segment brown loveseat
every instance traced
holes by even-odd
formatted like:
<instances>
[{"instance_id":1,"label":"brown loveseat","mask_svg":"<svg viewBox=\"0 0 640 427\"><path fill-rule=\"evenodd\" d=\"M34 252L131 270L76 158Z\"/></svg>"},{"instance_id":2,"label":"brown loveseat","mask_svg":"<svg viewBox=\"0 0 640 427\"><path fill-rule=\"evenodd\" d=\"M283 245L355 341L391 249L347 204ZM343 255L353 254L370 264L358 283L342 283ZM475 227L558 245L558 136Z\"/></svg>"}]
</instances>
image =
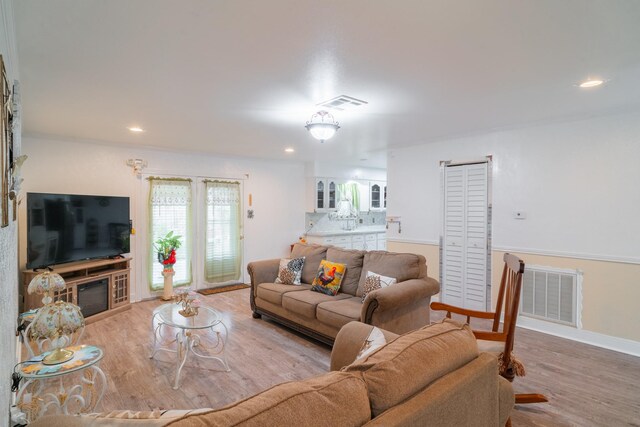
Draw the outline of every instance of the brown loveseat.
<instances>
[{"instance_id":1,"label":"brown loveseat","mask_svg":"<svg viewBox=\"0 0 640 427\"><path fill-rule=\"evenodd\" d=\"M387 344L354 362L374 326L352 322L343 327L337 336L331 356L331 372L311 379L280 384L256 395L217 410L175 411L136 413L126 411L80 416L62 416L44 417L32 424L33 427L120 426L159 427L163 426L182 427L226 426L248 427L293 426L374 426L397 427L422 426L504 426L514 405L514 396L511 384L499 375L496 357L487 353L479 353L476 341L468 326L448 320L399 336L382 330Z\"/></svg>"},{"instance_id":2,"label":"brown loveseat","mask_svg":"<svg viewBox=\"0 0 640 427\"><path fill-rule=\"evenodd\" d=\"M274 283L278 275L279 259L252 262L248 264L248 271L251 278L250 302L255 318L265 315L291 328L311 336L325 343L332 344L340 328L351 321L360 321L396 333L404 333L429 324L430 314L429 306L431 297L441 289L437 280L427 277L426 259L421 255L380 251L347 250L331 246L311 245L296 243L291 253L291 258L305 257L301 280L303 284L298 286ZM333 296L311 291L311 285L323 259L334 262L345 264L347 268L338 294ZM362 298L364 283L368 271L396 279L398 283L369 293L363 303Z\"/></svg>"}]
</instances>

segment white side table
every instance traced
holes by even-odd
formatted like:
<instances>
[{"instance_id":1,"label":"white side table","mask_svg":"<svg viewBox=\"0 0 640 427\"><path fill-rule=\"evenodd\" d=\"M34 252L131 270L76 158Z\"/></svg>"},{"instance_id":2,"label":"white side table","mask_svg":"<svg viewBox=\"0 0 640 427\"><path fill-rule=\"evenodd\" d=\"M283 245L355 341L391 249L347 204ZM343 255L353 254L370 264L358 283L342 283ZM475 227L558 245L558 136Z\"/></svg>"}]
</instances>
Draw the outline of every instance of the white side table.
<instances>
[{"instance_id":1,"label":"white side table","mask_svg":"<svg viewBox=\"0 0 640 427\"><path fill-rule=\"evenodd\" d=\"M181 371L185 364L189 353L201 358L219 360L223 365L226 372L230 372L225 353L225 346L228 335L228 330L222 321L219 312L209 307L200 306L198 315L187 317L178 314L182 307L174 303L168 303L160 306L154 310L152 317L152 327L154 331L154 340L152 353L149 358L153 359L157 351L165 351L173 353L177 353L176 370L173 389L178 389ZM194 332L197 330L209 330L216 336L216 342L209 350L210 355L204 355L195 349L200 346L204 348L199 335ZM175 339L163 337L162 331L164 327L177 328ZM172 348L176 342L176 349Z\"/></svg>"},{"instance_id":2,"label":"white side table","mask_svg":"<svg viewBox=\"0 0 640 427\"><path fill-rule=\"evenodd\" d=\"M91 345L76 345L65 348L74 352L73 356L69 361L54 365L46 365L41 360L51 352L47 352L31 358L21 364L18 373L24 377L16 396L17 406L26 416L27 421L31 422L44 415L59 414L76 414L93 412L102 398L106 389L106 378L103 372L99 367L99 363L103 356L103 351L99 347Z\"/></svg>"}]
</instances>

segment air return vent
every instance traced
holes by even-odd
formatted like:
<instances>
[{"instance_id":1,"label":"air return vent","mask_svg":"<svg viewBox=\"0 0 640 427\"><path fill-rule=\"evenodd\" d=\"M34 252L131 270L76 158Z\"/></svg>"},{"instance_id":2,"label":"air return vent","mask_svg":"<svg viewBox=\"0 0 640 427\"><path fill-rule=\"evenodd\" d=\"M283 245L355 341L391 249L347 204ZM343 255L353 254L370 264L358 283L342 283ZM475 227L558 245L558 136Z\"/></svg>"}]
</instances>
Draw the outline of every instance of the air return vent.
<instances>
[{"instance_id":1,"label":"air return vent","mask_svg":"<svg viewBox=\"0 0 640 427\"><path fill-rule=\"evenodd\" d=\"M341 95L339 96L324 102L317 104L318 106L327 108L331 109L342 110L353 109L369 103L346 95Z\"/></svg>"},{"instance_id":2,"label":"air return vent","mask_svg":"<svg viewBox=\"0 0 640 427\"><path fill-rule=\"evenodd\" d=\"M562 270L549 267L531 266L527 265L523 277L523 283L521 301L521 315L580 328L581 292L581 283L582 275L579 270Z\"/></svg>"}]
</instances>

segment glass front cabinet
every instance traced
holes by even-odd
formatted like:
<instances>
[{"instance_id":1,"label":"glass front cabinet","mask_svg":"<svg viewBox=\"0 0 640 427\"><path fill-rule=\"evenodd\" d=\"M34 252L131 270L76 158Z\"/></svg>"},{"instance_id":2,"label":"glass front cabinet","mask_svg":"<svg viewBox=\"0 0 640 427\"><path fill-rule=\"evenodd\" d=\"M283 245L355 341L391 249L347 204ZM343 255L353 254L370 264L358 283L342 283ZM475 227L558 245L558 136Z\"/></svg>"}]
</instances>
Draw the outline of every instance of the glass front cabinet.
<instances>
[{"instance_id":1,"label":"glass front cabinet","mask_svg":"<svg viewBox=\"0 0 640 427\"><path fill-rule=\"evenodd\" d=\"M382 181L371 181L369 185L369 210L386 210L387 206L387 183Z\"/></svg>"},{"instance_id":2,"label":"glass front cabinet","mask_svg":"<svg viewBox=\"0 0 640 427\"><path fill-rule=\"evenodd\" d=\"M338 183L335 179L315 178L314 210L317 212L335 210L337 206L337 189Z\"/></svg>"}]
</instances>

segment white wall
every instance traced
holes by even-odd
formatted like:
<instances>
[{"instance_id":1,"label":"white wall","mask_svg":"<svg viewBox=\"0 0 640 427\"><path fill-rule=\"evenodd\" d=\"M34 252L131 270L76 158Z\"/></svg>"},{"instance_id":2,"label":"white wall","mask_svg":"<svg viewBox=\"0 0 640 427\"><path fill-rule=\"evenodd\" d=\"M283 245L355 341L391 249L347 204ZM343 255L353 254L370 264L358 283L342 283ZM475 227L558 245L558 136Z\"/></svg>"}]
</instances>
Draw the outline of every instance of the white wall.
<instances>
[{"instance_id":1,"label":"white wall","mask_svg":"<svg viewBox=\"0 0 640 427\"><path fill-rule=\"evenodd\" d=\"M244 229L245 261L279 257L286 254L291 243L295 242L304 230L304 165L300 163L268 161L221 157L199 153L188 153L83 142L75 142L36 138L23 138L23 152L29 156L24 168L24 192L43 192L112 195L127 196L131 198L131 216L135 227L147 218L138 218L140 204L146 204L148 195L141 188L143 181L135 177L131 168L125 165L127 159L140 158L148 161L148 168L143 171L150 174L202 176L243 179L245 196ZM136 299L150 297L145 279L134 258L134 282L136 286ZM142 246L144 236L139 233L132 237L132 255L138 260L146 255L146 247ZM253 200L254 219L246 219L247 199L251 192ZM25 227L21 227L20 234L21 243L26 241ZM21 249L21 267L25 265L26 249ZM21 206L21 216L25 212L24 201Z\"/></svg>"},{"instance_id":2,"label":"white wall","mask_svg":"<svg viewBox=\"0 0 640 427\"><path fill-rule=\"evenodd\" d=\"M323 161L316 161L314 162L307 162L305 165L305 176L307 177L334 178L360 180L371 180L386 181L386 169L375 168L348 166L335 162Z\"/></svg>"},{"instance_id":3,"label":"white wall","mask_svg":"<svg viewBox=\"0 0 640 427\"><path fill-rule=\"evenodd\" d=\"M481 159L488 155L493 155L493 289L497 289L501 268L502 251L514 252L531 264L584 271L582 311L583 331L564 331L565 336L640 355L637 302L640 298L640 182L640 112L510 130L422 145L393 151L388 157L388 215L401 216L403 233L398 235L396 226L388 229L389 248L396 251L412 251L428 254L429 271L438 272L438 245L442 217L440 160L464 161ZM513 211L525 211L526 220L514 220Z\"/></svg>"},{"instance_id":4,"label":"white wall","mask_svg":"<svg viewBox=\"0 0 640 427\"><path fill-rule=\"evenodd\" d=\"M16 361L16 342L15 333L18 310L18 272L17 253L18 249L17 232L17 223L11 221L8 227L0 228L0 344L0 385L0 425L9 425L9 410L11 402L11 394L9 386L12 371ZM13 24L13 13L10 0L0 0L0 53L3 57L10 84L19 77L16 55L15 34ZM15 153L20 153L20 139L18 134L14 146ZM10 210L10 220L13 215Z\"/></svg>"},{"instance_id":5,"label":"white wall","mask_svg":"<svg viewBox=\"0 0 640 427\"><path fill-rule=\"evenodd\" d=\"M432 243L437 242L441 232L441 183L439 161L444 160L460 161L480 159L493 154L493 243L494 247L517 248L568 255L640 261L640 192L638 185L640 178L640 114L631 114L596 118L589 120L499 132L478 136L439 142L393 151L388 158L388 182L389 188L388 215L402 215L402 236L392 232L389 236ZM527 219L518 221L512 217L514 211L526 211Z\"/></svg>"}]
</instances>

